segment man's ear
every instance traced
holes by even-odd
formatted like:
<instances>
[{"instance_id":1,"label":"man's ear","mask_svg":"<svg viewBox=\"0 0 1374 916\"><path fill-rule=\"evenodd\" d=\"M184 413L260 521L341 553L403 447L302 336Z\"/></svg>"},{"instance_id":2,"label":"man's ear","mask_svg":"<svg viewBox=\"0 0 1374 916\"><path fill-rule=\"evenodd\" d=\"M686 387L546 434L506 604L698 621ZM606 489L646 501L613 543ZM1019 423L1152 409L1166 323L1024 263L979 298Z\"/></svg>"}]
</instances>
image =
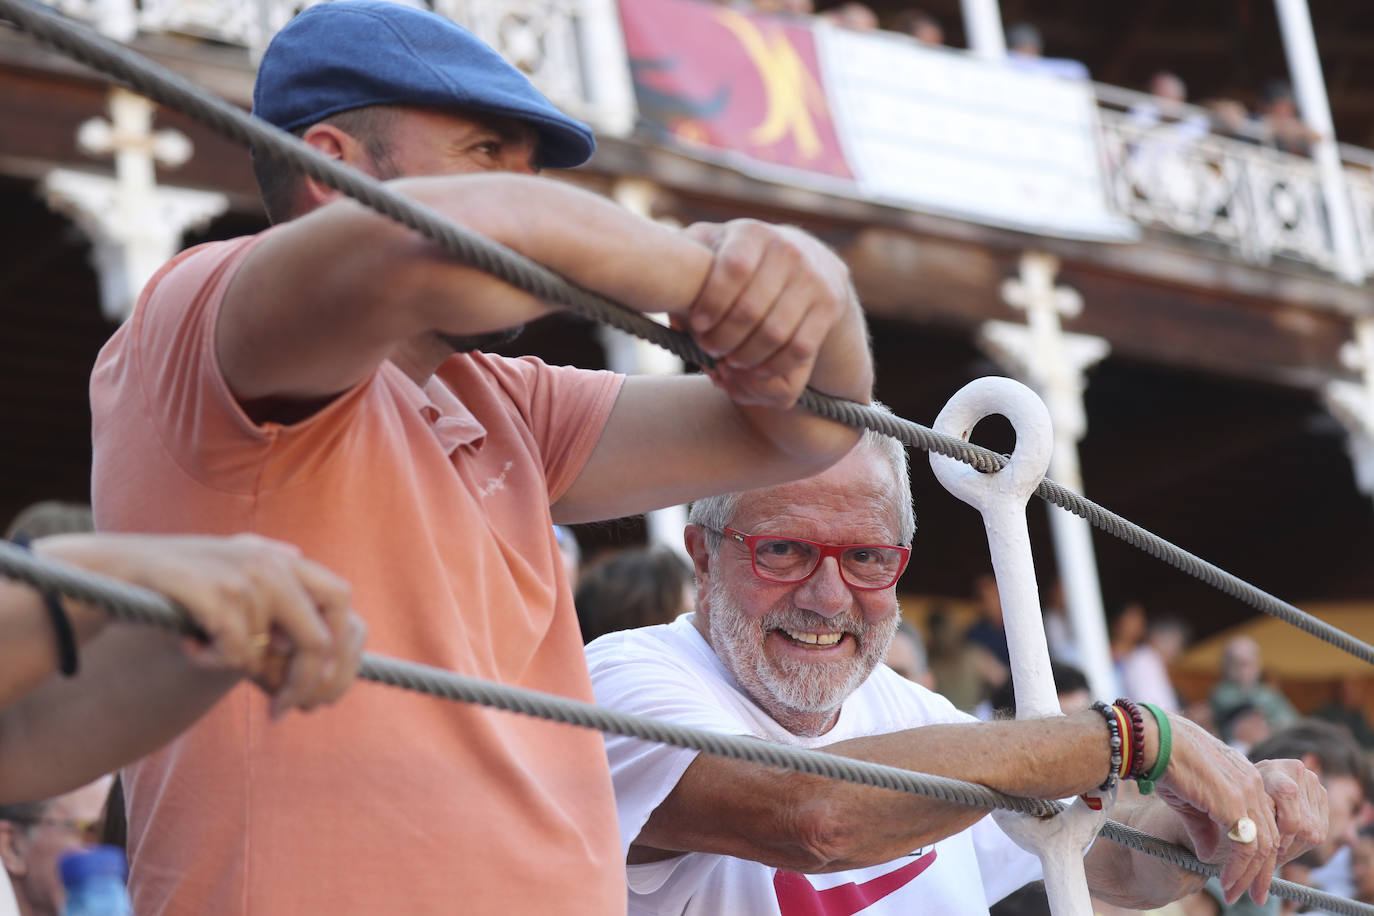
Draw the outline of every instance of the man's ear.
<instances>
[{"instance_id":1,"label":"man's ear","mask_svg":"<svg viewBox=\"0 0 1374 916\"><path fill-rule=\"evenodd\" d=\"M8 874L16 878L23 877L27 872L27 861L23 850L26 844L23 838L23 829L12 821L0 820L0 862Z\"/></svg>"},{"instance_id":2,"label":"man's ear","mask_svg":"<svg viewBox=\"0 0 1374 916\"><path fill-rule=\"evenodd\" d=\"M706 541L706 531L701 525L689 524L684 528L684 546L691 559L699 590L703 587L710 573L710 553Z\"/></svg>"},{"instance_id":3,"label":"man's ear","mask_svg":"<svg viewBox=\"0 0 1374 916\"><path fill-rule=\"evenodd\" d=\"M369 171L370 162L366 159L364 146L354 137L333 124L322 122L310 126L301 137L302 141L326 156L364 171ZM336 199L341 193L304 174L301 186L301 193L306 199L304 210L312 209Z\"/></svg>"}]
</instances>

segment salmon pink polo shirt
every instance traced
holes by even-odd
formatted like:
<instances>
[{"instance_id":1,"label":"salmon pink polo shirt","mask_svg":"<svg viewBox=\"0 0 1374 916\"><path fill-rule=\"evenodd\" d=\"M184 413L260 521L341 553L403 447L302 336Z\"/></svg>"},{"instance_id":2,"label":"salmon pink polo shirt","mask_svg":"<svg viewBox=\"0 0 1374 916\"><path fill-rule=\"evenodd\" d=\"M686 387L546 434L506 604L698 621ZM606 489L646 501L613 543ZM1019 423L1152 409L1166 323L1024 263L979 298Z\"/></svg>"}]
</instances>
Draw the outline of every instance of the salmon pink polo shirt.
<instances>
[{"instance_id":1,"label":"salmon pink polo shirt","mask_svg":"<svg viewBox=\"0 0 1374 916\"><path fill-rule=\"evenodd\" d=\"M570 593L548 509L576 479L599 437L619 391L621 377L475 353L453 356L423 388L389 362L315 415L291 426L251 422L233 398L215 360L214 329L226 286L259 236L196 247L170 262L149 284L134 315L101 351L91 382L94 429L93 499L99 529L116 531L230 533L249 531L291 542L352 582L356 607L369 625L367 649L499 682L591 701L592 696ZM125 770L134 910L141 915L262 916L269 914L617 914L625 909L624 868L605 753L599 733L360 682L337 705L271 722L266 697L248 684L234 689L182 738Z\"/></svg>"}]
</instances>

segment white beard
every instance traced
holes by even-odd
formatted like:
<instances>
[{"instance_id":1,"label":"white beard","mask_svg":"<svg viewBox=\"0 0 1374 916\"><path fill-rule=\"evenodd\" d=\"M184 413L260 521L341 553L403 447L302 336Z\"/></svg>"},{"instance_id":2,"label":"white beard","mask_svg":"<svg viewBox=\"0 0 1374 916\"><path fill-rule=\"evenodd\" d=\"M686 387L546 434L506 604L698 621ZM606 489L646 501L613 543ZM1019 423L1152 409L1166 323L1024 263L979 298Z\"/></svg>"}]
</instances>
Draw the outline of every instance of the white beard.
<instances>
[{"instance_id":1,"label":"white beard","mask_svg":"<svg viewBox=\"0 0 1374 916\"><path fill-rule=\"evenodd\" d=\"M785 726L794 713L810 716L837 712L846 698L859 687L877 665L885 659L899 620L897 612L877 622L868 622L858 613L825 618L815 613L791 608L774 610L757 619L750 619L730 598L717 578L708 585L709 627L712 645L750 698ZM813 629L839 629L856 640L858 652L852 659L827 665L789 657L774 659L765 655L764 646L770 631L783 628L798 631Z\"/></svg>"}]
</instances>

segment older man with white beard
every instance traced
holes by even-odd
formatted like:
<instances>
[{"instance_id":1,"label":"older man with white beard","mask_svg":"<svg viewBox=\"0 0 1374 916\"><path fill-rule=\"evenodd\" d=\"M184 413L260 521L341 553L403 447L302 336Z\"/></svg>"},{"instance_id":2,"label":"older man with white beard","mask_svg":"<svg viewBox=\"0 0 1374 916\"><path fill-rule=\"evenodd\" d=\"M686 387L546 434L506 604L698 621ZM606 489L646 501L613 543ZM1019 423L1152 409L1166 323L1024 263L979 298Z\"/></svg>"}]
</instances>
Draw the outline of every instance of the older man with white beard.
<instances>
[{"instance_id":1,"label":"older man with white beard","mask_svg":"<svg viewBox=\"0 0 1374 916\"><path fill-rule=\"evenodd\" d=\"M894 587L907 561L914 528L905 451L897 441L869 432L848 456L818 477L695 502L684 536L698 580L696 612L667 625L609 634L586 647L596 696L603 705L725 733L744 735L982 783L1013 795L1058 798L1080 794L1104 783L1112 766L1108 724L1098 710L1037 721L978 723L935 694L882 666L899 617ZM988 905L1040 874L1037 860L1013 845L983 810L768 768L668 746L606 736L627 863L630 914L833 916L853 914L986 914ZM1222 881L1229 900L1246 890L1262 899L1275 866L1320 840L1326 818L1325 796L1314 775L1293 760L1253 765L1184 719L1170 718L1174 751L1152 797L1124 793L1112 816L1192 849L1206 861L1224 863ZM1097 842L1087 856L1089 880L1097 897L1137 908L1156 906L1200 888L1202 879L1113 843ZM1144 717L1146 773L1160 754L1158 727L1148 713ZM1254 821L1257 837L1249 843L1232 843L1226 835L1243 817Z\"/></svg>"}]
</instances>

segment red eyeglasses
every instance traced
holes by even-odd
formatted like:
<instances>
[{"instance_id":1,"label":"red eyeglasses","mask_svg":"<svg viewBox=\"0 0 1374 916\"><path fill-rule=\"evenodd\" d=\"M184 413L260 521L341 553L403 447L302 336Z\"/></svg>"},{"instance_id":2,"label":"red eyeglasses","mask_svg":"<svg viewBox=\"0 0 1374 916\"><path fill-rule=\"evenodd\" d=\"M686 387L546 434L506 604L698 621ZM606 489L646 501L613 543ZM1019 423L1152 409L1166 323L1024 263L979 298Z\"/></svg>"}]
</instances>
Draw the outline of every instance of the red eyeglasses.
<instances>
[{"instance_id":1,"label":"red eyeglasses","mask_svg":"<svg viewBox=\"0 0 1374 916\"><path fill-rule=\"evenodd\" d=\"M843 581L852 588L860 590L882 590L894 585L907 565L911 548L891 545L831 545L798 538L786 538L762 535L749 535L728 527L720 531L725 537L747 546L751 552L753 571L758 577L767 581L788 584L800 583L811 577L825 557L832 556L836 559Z\"/></svg>"}]
</instances>

